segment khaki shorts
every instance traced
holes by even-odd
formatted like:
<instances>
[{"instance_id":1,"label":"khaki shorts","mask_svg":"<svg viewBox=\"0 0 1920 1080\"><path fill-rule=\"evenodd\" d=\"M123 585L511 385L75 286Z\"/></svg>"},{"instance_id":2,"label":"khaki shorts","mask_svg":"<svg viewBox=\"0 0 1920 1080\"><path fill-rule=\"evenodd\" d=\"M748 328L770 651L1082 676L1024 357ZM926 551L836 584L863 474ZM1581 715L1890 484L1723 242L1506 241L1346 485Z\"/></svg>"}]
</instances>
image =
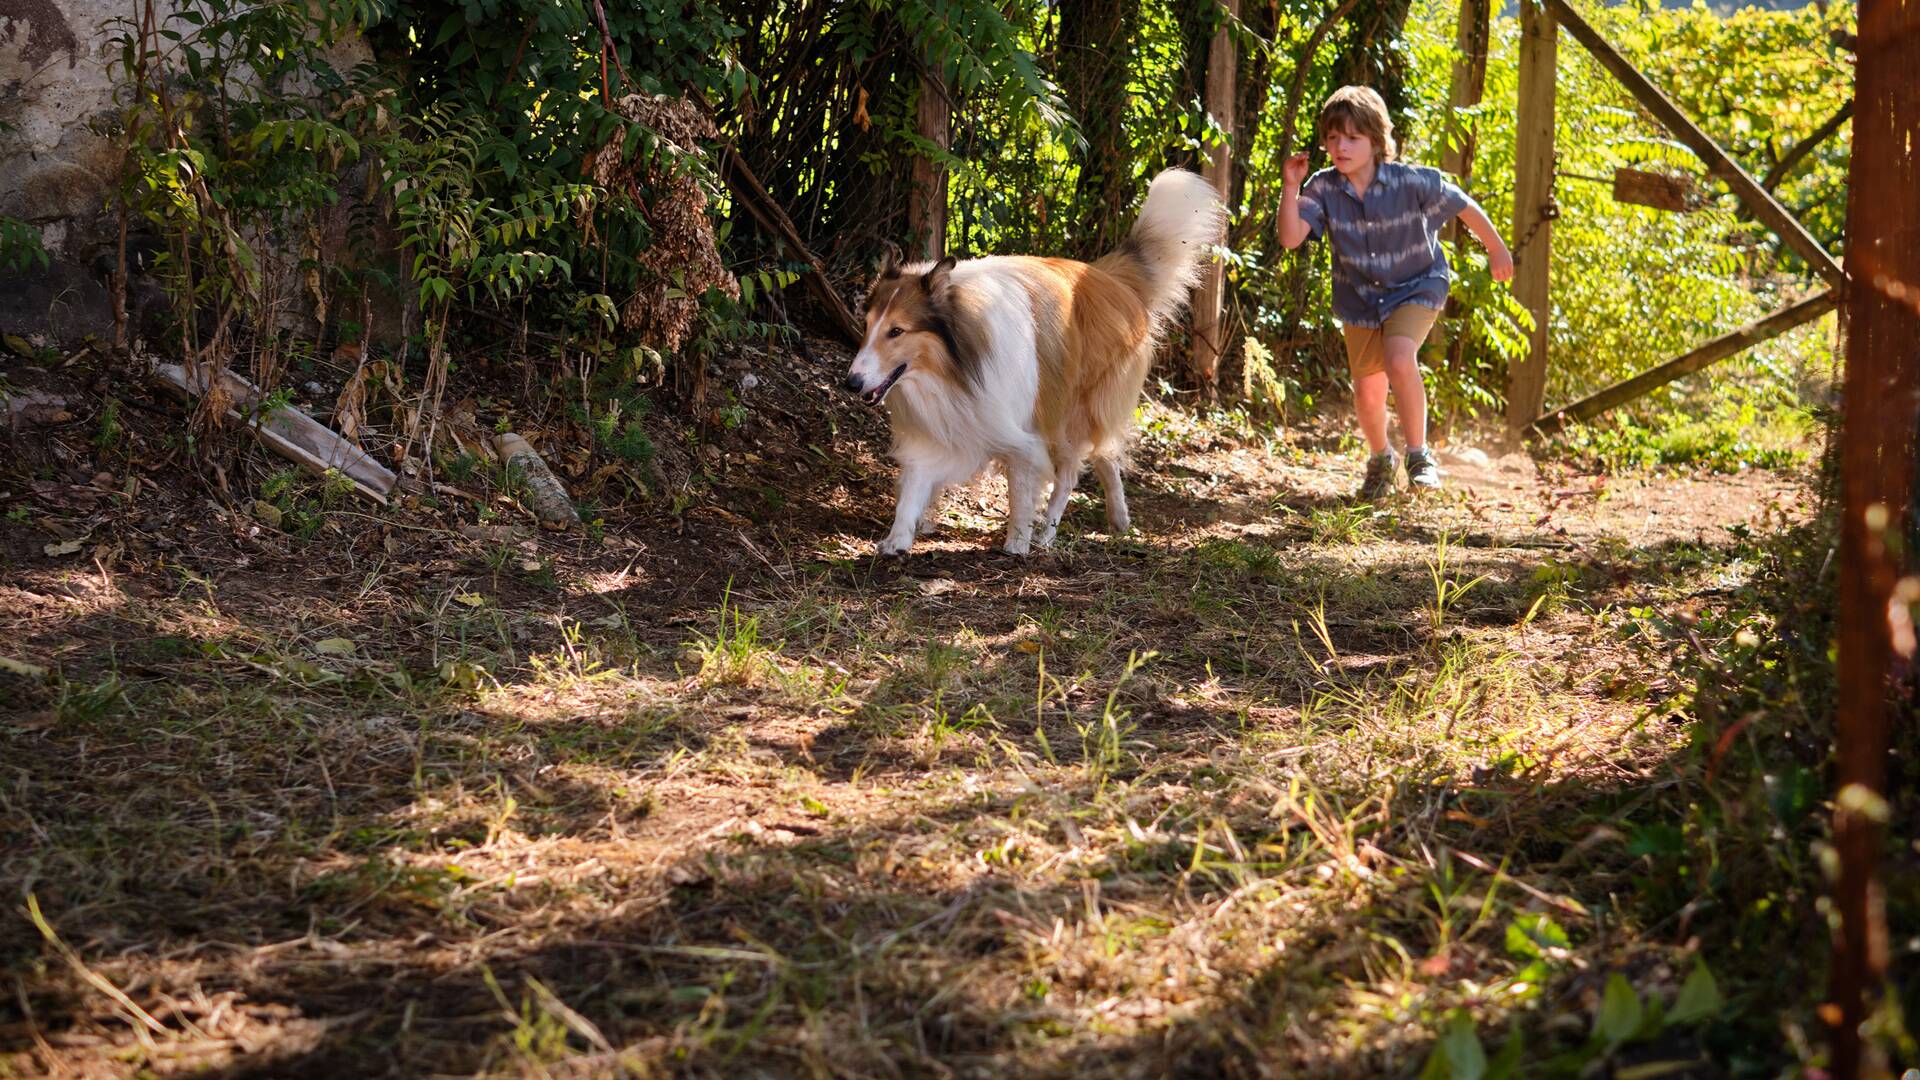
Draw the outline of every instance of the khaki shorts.
<instances>
[{"instance_id":1,"label":"khaki shorts","mask_svg":"<svg viewBox=\"0 0 1920 1080\"><path fill-rule=\"evenodd\" d=\"M1341 324L1352 377L1356 380L1384 371L1386 357L1385 340L1390 337L1411 338L1417 345L1424 342L1440 311L1409 301L1390 313L1381 327L1373 328Z\"/></svg>"}]
</instances>

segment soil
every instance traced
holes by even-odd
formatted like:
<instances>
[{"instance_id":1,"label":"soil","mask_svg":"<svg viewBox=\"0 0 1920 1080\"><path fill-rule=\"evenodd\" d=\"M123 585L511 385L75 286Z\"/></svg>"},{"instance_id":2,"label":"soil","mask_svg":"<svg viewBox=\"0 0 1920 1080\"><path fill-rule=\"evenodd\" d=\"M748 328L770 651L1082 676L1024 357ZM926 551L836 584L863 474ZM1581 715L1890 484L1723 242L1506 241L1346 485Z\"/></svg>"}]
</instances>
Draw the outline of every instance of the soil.
<instances>
[{"instance_id":1,"label":"soil","mask_svg":"<svg viewBox=\"0 0 1920 1080\"><path fill-rule=\"evenodd\" d=\"M588 501L589 529L543 534L511 494L472 478L383 509L300 480L277 525L262 503L286 464L245 443L217 466L193 464L179 407L82 362L15 365L11 385L61 396L70 417L15 429L0 485L0 832L10 913L0 917L0 1075L875 1075L1204 1074L1247 1059L1193 1032L1231 1029L1256 984L1256 960L1211 953L1220 985L1152 998L1063 943L1098 913L1189 904L1179 869L1060 880L1102 825L1066 816L1016 844L1037 783L1100 803L1112 780L1047 771L1061 739L1126 702L1140 742L1133 792L1178 761L1202 774L1254 729L1274 762L1318 737L1298 685L1332 676L1253 659L1256 631L1206 614L1257 597L1296 629L1318 593L1340 670L1374 688L1429 654L1414 630L1435 551L1488 582L1460 603L1460 634L1499 633L1532 665L1577 648L1597 615L1526 611L1543 567L1569 567L1595 602L1669 596L1656 566L1802 517L1805 478L1784 474L1599 476L1446 445L1442 495L1356 505L1361 460L1338 416L1270 435L1151 404L1129 479L1134 535L1106 538L1096 485L1074 501L1057 550L1016 559L997 550L1002 485L992 477L947 498L939 530L899 561L873 555L892 512L883 418L836 389L846 357L819 341L812 360L765 354L715 373L743 412L694 432L654 419L649 464L578 455L579 426L519 424ZM1634 718L1597 680L1569 689L1568 717L1541 745L1601 744L1579 772L1641 770ZM1400 1023L1331 1058L1277 1035L1273 1052L1309 1074L1370 1075L1416 1067L1423 1035ZM1042 722L1011 717L1042 654L1061 680L1041 676ZM1338 923L1313 923L1293 945L1333 964ZM1018 957L1051 980L1052 998L1010 976ZM1147 648L1162 654L1135 684L1115 672ZM964 838L967 858L946 858L940 837ZM1657 699L1659 671L1631 673ZM1024 843L1023 869L994 870ZM1135 831L1160 828L1128 802Z\"/></svg>"}]
</instances>

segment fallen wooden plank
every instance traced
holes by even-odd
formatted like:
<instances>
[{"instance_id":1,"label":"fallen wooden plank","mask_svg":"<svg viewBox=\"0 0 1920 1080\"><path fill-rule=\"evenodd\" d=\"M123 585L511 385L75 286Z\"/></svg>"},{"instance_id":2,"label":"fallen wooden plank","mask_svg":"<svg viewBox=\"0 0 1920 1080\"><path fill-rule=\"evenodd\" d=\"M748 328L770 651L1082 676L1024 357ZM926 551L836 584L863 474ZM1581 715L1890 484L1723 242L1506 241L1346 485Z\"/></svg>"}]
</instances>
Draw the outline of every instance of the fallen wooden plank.
<instances>
[{"instance_id":1,"label":"fallen wooden plank","mask_svg":"<svg viewBox=\"0 0 1920 1080\"><path fill-rule=\"evenodd\" d=\"M1838 305L1838 294L1831 289L1802 300L1763 319L1705 343L1679 357L1601 390L1587 397L1540 417L1530 429L1532 433L1550 434L1559 430L1571 421L1583 421L1645 395L1653 390L1788 331L1835 309Z\"/></svg>"},{"instance_id":2,"label":"fallen wooden plank","mask_svg":"<svg viewBox=\"0 0 1920 1080\"><path fill-rule=\"evenodd\" d=\"M731 145L721 147L720 158L722 176L742 205L759 224L811 267L803 279L848 341L857 347L865 340L864 328L831 285L821 260L807 248L787 214L767 192L745 161Z\"/></svg>"},{"instance_id":3,"label":"fallen wooden plank","mask_svg":"<svg viewBox=\"0 0 1920 1080\"><path fill-rule=\"evenodd\" d=\"M1846 274L1834 259L1773 196L1621 54L1565 0L1543 0L1555 17L1648 111L1708 164L1710 172L1719 177L1753 214L1833 285L1843 285Z\"/></svg>"},{"instance_id":4,"label":"fallen wooden plank","mask_svg":"<svg viewBox=\"0 0 1920 1080\"><path fill-rule=\"evenodd\" d=\"M358 491L384 506L397 481L396 475L373 459L365 450L295 408L287 406L247 418L236 408L227 409L229 419L245 420L248 428L263 445L318 474L335 471L347 477ZM190 379L182 364L162 363L155 366L155 375L166 386L190 398L199 396L207 388L204 374ZM230 370L222 370L222 385L237 406L257 405L263 396L258 386Z\"/></svg>"}]
</instances>

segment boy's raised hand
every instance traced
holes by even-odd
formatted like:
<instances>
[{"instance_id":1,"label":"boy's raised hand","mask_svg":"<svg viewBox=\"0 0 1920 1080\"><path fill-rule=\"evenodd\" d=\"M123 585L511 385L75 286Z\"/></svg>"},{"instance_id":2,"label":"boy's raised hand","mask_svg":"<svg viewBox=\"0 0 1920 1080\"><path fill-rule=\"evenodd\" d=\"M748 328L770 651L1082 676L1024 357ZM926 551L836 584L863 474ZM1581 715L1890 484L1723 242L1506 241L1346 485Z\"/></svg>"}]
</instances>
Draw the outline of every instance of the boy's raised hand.
<instances>
[{"instance_id":1,"label":"boy's raised hand","mask_svg":"<svg viewBox=\"0 0 1920 1080\"><path fill-rule=\"evenodd\" d=\"M1510 281L1514 275L1514 263L1511 253L1503 244L1497 250L1493 250L1488 253L1488 264L1491 275L1495 281L1502 282Z\"/></svg>"},{"instance_id":2,"label":"boy's raised hand","mask_svg":"<svg viewBox=\"0 0 1920 1080\"><path fill-rule=\"evenodd\" d=\"M1300 152L1289 157L1283 164L1283 181L1287 187L1296 188L1303 183L1308 173L1309 165L1309 155L1305 152Z\"/></svg>"}]
</instances>

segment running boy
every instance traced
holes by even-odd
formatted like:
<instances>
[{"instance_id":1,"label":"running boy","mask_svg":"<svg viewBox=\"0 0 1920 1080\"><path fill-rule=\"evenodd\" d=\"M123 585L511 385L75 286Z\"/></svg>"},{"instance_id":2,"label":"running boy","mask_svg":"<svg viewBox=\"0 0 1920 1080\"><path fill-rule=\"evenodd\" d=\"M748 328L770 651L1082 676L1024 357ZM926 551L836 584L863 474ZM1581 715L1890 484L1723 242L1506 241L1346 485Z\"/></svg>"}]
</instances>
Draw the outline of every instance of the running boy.
<instances>
[{"instance_id":1,"label":"running boy","mask_svg":"<svg viewBox=\"0 0 1920 1080\"><path fill-rule=\"evenodd\" d=\"M1311 237L1327 234L1333 249L1333 309L1342 326L1352 376L1357 420L1371 452L1360 498L1377 500L1397 486L1396 461L1387 436L1386 396L1391 387L1406 444L1405 466L1410 483L1421 488L1439 488L1439 471L1426 442L1426 400L1416 354L1448 298L1449 268L1436 234L1457 215L1488 252L1492 277L1504 282L1513 276L1512 256L1480 206L1436 168L1398 164L1391 122L1381 95L1366 86L1346 86L1331 96L1319 114L1315 131L1333 164L1307 178L1308 154L1297 154L1284 163L1279 235L1282 245L1292 250Z\"/></svg>"}]
</instances>

